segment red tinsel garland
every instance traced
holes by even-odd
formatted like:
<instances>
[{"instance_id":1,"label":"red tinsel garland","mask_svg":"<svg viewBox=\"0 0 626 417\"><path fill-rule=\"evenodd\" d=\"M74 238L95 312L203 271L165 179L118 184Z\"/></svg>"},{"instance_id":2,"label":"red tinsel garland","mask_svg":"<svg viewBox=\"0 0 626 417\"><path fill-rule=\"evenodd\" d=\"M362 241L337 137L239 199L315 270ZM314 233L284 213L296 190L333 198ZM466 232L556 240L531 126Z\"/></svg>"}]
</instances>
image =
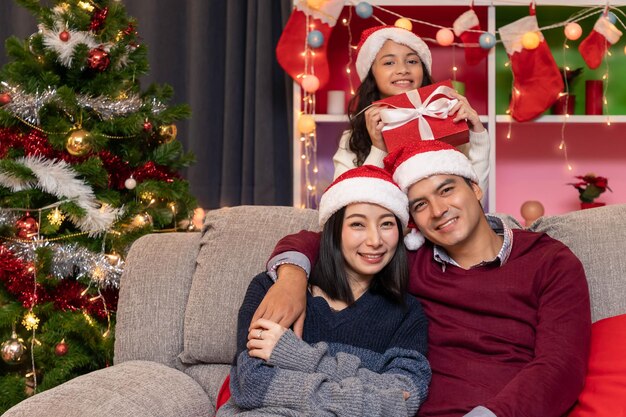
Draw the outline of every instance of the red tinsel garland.
<instances>
[{"instance_id":1,"label":"red tinsel garland","mask_svg":"<svg viewBox=\"0 0 626 417\"><path fill-rule=\"evenodd\" d=\"M99 31L103 25L108 13L108 6L103 8L95 11L92 16L89 29L90 31L95 32Z\"/></svg>"}]
</instances>

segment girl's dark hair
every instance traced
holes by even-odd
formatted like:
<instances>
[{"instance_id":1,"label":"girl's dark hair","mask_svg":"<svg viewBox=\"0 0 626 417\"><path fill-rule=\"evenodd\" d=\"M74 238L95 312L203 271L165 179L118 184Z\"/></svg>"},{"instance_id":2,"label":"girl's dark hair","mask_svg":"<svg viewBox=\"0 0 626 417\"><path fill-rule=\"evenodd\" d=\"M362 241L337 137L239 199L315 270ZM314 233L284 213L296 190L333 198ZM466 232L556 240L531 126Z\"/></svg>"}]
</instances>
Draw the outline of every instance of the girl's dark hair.
<instances>
[{"instance_id":1,"label":"girl's dark hair","mask_svg":"<svg viewBox=\"0 0 626 417\"><path fill-rule=\"evenodd\" d=\"M317 286L322 290L332 299L342 301L349 305L355 302L348 280L345 261L341 249L341 240L345 207L332 214L325 224L321 236L319 258L312 271L309 283ZM407 262L406 249L400 240L394 255L391 260L373 279L370 286L371 291L382 295L396 304L404 305L404 295L407 289L409 275ZM396 222L400 238L403 236L401 222L396 216Z\"/></svg>"},{"instance_id":2,"label":"girl's dark hair","mask_svg":"<svg viewBox=\"0 0 626 417\"><path fill-rule=\"evenodd\" d=\"M351 99L348 104L351 133L349 141L349 149L356 154L355 166L361 166L371 151L372 142L366 127L364 109L373 102L381 99L371 68L369 72L358 88L355 95ZM433 82L424 62L421 62L423 74L422 83L420 87L431 85Z\"/></svg>"}]
</instances>

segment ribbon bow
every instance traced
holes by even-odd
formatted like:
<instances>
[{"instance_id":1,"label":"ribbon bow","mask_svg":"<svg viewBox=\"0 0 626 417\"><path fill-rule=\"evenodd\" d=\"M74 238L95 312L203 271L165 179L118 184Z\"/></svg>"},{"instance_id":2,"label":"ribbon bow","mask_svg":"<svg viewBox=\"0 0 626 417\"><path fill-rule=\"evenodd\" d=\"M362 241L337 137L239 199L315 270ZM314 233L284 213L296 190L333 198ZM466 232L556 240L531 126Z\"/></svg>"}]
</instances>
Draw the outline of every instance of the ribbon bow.
<instances>
[{"instance_id":1,"label":"ribbon bow","mask_svg":"<svg viewBox=\"0 0 626 417\"><path fill-rule=\"evenodd\" d=\"M446 119L450 111L459 100L452 97L453 89L447 86L439 86L422 102L421 98L416 90L412 90L405 93L414 108L389 108L381 109L380 114L381 119L385 125L382 130L384 131L394 129L406 124L413 120L418 119L419 132L422 140L434 140L433 132L428 122L424 116L440 119ZM440 98L431 102L436 95L444 95L445 97Z\"/></svg>"}]
</instances>

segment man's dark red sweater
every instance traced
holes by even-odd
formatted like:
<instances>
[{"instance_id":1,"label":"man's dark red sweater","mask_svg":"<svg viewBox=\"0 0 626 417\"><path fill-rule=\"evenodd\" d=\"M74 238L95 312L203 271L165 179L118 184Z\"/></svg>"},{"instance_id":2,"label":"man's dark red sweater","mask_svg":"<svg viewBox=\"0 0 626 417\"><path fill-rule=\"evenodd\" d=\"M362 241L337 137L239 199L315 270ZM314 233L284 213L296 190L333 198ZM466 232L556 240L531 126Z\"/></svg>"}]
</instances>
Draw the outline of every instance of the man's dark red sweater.
<instances>
[{"instance_id":1,"label":"man's dark red sweater","mask_svg":"<svg viewBox=\"0 0 626 417\"><path fill-rule=\"evenodd\" d=\"M583 386L588 354L591 322L588 288L582 264L566 246L544 234L514 229L512 253L504 265L495 263L466 270L450 265L444 265L434 260L432 245L428 243L416 252L409 252L410 290L421 301L429 321L429 359L433 373L429 396L420 409L419 416L459 417L481 404L500 417L557 417L563 415L574 403ZM281 239L272 256L288 251L299 251L315 263L319 244L319 234L307 231Z\"/></svg>"}]
</instances>

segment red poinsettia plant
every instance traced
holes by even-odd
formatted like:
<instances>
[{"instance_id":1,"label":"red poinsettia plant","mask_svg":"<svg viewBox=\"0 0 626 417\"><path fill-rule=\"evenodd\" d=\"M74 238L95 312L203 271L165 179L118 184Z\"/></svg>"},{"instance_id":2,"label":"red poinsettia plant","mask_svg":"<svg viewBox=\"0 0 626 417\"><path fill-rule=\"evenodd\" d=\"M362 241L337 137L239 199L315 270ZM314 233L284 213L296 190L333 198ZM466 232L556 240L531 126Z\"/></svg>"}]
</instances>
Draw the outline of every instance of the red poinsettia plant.
<instances>
[{"instance_id":1,"label":"red poinsettia plant","mask_svg":"<svg viewBox=\"0 0 626 417\"><path fill-rule=\"evenodd\" d=\"M597 176L591 172L583 176L575 176L581 181L574 183L569 183L569 185L573 185L579 192L579 199L584 203L591 203L598 197L607 190L612 191L608 186L608 179L605 177Z\"/></svg>"}]
</instances>

